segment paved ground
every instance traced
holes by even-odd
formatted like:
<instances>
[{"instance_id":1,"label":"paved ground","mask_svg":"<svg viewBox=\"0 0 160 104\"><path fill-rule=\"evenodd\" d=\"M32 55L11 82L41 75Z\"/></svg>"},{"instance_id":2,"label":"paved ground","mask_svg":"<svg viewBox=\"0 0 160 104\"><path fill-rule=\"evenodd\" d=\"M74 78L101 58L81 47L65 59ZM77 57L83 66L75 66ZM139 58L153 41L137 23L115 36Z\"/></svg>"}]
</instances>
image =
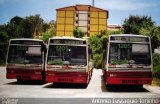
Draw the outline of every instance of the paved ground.
<instances>
[{"instance_id":1,"label":"paved ground","mask_svg":"<svg viewBox=\"0 0 160 104\"><path fill-rule=\"evenodd\" d=\"M69 84L56 84L50 83L42 84L39 82L33 82L17 83L16 79L6 79L5 75L6 73L5 67L0 67L0 98L160 98L160 87L151 86L147 85L144 85L143 88L138 88L127 86L123 86L115 87L110 89L106 88L106 87L102 79L102 71L100 70L94 69L92 78L87 88L82 87L84 86Z\"/></svg>"}]
</instances>

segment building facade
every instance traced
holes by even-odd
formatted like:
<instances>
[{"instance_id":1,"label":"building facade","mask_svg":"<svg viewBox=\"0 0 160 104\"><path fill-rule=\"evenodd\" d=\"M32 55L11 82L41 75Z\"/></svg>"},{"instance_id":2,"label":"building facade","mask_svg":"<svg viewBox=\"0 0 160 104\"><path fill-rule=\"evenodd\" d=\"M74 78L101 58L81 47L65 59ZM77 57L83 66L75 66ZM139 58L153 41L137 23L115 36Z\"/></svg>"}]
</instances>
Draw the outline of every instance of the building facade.
<instances>
[{"instance_id":1,"label":"building facade","mask_svg":"<svg viewBox=\"0 0 160 104\"><path fill-rule=\"evenodd\" d=\"M122 26L117 24L108 24L107 26L107 30L116 31L118 31L122 29Z\"/></svg>"},{"instance_id":2,"label":"building facade","mask_svg":"<svg viewBox=\"0 0 160 104\"><path fill-rule=\"evenodd\" d=\"M73 36L73 30L77 27L84 32L85 32L85 35L88 36L94 35L98 33L102 30L107 30L107 26L108 12L109 11L105 10L88 5L78 5L74 6L71 6L57 9L56 26L56 35L59 36Z\"/></svg>"}]
</instances>

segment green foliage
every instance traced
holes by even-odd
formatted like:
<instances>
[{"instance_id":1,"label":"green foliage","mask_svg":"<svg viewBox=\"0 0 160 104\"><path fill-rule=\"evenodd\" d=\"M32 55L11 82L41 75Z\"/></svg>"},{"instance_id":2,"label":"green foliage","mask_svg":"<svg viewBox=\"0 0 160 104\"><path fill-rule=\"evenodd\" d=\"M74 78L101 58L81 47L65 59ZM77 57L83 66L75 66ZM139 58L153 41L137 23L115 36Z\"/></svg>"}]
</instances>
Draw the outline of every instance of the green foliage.
<instances>
[{"instance_id":1,"label":"green foliage","mask_svg":"<svg viewBox=\"0 0 160 104\"><path fill-rule=\"evenodd\" d=\"M125 30L123 30L125 34L140 34L140 30L143 28L147 28L145 29L149 28L148 29L153 26L154 26L154 22L152 21L151 17L145 16L132 16L134 15L130 16L127 20L126 18L123 25L123 29Z\"/></svg>"},{"instance_id":2,"label":"green foliage","mask_svg":"<svg viewBox=\"0 0 160 104\"><path fill-rule=\"evenodd\" d=\"M160 46L160 27L156 26L154 22L152 21L151 17L145 16L131 16L127 19L125 19L123 26L123 33L128 34L140 34L148 36L150 36L152 45L152 51L159 46Z\"/></svg>"},{"instance_id":3,"label":"green foliage","mask_svg":"<svg viewBox=\"0 0 160 104\"><path fill-rule=\"evenodd\" d=\"M160 72L160 54L156 53L154 53L153 56L153 71L156 72Z\"/></svg>"},{"instance_id":4,"label":"green foliage","mask_svg":"<svg viewBox=\"0 0 160 104\"><path fill-rule=\"evenodd\" d=\"M104 30L103 30L98 34L96 34L90 37L89 40L90 45L92 50L94 62L94 67L100 69L98 68L102 68L103 58L103 40L106 39L107 39L108 35L107 37L107 32Z\"/></svg>"},{"instance_id":5,"label":"green foliage","mask_svg":"<svg viewBox=\"0 0 160 104\"><path fill-rule=\"evenodd\" d=\"M53 65L63 65L63 61L59 60L55 60L53 61L48 61L48 64Z\"/></svg>"},{"instance_id":6,"label":"green foliage","mask_svg":"<svg viewBox=\"0 0 160 104\"><path fill-rule=\"evenodd\" d=\"M98 69L102 68L102 64L103 54L99 54L98 53L94 54L94 58L93 56L94 62L94 67Z\"/></svg>"},{"instance_id":7,"label":"green foliage","mask_svg":"<svg viewBox=\"0 0 160 104\"><path fill-rule=\"evenodd\" d=\"M159 47L160 45L160 27L152 26L154 27L147 28L143 28L140 30L140 34L147 35L145 36L150 36L151 40L152 50L153 53L154 51L154 49Z\"/></svg>"},{"instance_id":8,"label":"green foliage","mask_svg":"<svg viewBox=\"0 0 160 104\"><path fill-rule=\"evenodd\" d=\"M41 39L45 42L47 42L49 38L53 36L50 32L45 32L41 34L43 35L39 38Z\"/></svg>"},{"instance_id":9,"label":"green foliage","mask_svg":"<svg viewBox=\"0 0 160 104\"><path fill-rule=\"evenodd\" d=\"M122 30L114 31L112 30L108 30L107 32L107 36L111 35L112 34L123 34L123 31Z\"/></svg>"},{"instance_id":10,"label":"green foliage","mask_svg":"<svg viewBox=\"0 0 160 104\"><path fill-rule=\"evenodd\" d=\"M153 66L156 66L160 65L160 54L156 53L153 53Z\"/></svg>"},{"instance_id":11,"label":"green foliage","mask_svg":"<svg viewBox=\"0 0 160 104\"><path fill-rule=\"evenodd\" d=\"M0 26L0 65L5 65L6 57L7 50L8 46L8 36L7 32L5 32L4 28L7 26Z\"/></svg>"},{"instance_id":12,"label":"green foliage","mask_svg":"<svg viewBox=\"0 0 160 104\"><path fill-rule=\"evenodd\" d=\"M8 45L9 39L14 38L39 38L38 36L42 34L42 36L41 38L46 41L48 41L48 38L54 36L55 34L55 21L52 21L48 23L44 23L42 17L41 19L40 15L32 15L24 18L17 16L13 17L6 25L0 25L0 65L4 65L5 64L7 49L8 49Z\"/></svg>"},{"instance_id":13,"label":"green foliage","mask_svg":"<svg viewBox=\"0 0 160 104\"><path fill-rule=\"evenodd\" d=\"M43 26L43 31L46 31L42 33L41 34L40 40L41 38L44 42L48 42L48 39L56 35L55 23L56 22L52 21L50 22L48 23L50 24L46 24L46 22Z\"/></svg>"},{"instance_id":14,"label":"green foliage","mask_svg":"<svg viewBox=\"0 0 160 104\"><path fill-rule=\"evenodd\" d=\"M84 37L85 33L83 31L76 27L73 31L73 33L74 37L79 38L80 38Z\"/></svg>"}]
</instances>

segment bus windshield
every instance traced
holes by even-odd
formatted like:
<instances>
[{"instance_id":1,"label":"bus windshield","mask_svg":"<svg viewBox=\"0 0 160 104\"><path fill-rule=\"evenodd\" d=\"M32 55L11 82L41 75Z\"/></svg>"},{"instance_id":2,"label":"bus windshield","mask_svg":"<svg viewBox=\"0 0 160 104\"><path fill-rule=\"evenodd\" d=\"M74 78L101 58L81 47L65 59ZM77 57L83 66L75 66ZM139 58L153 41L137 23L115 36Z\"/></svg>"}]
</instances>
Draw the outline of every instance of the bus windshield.
<instances>
[{"instance_id":1,"label":"bus windshield","mask_svg":"<svg viewBox=\"0 0 160 104\"><path fill-rule=\"evenodd\" d=\"M17 45L19 46L15 45L10 45L9 49L8 58L7 62L9 63L22 64L42 64L42 57L43 59L42 55L41 48L40 46L25 46Z\"/></svg>"},{"instance_id":2,"label":"bus windshield","mask_svg":"<svg viewBox=\"0 0 160 104\"><path fill-rule=\"evenodd\" d=\"M134 63L135 64L140 64L151 65L151 56L149 44L132 43L131 43L110 43L109 61L110 64L129 64L129 63L131 59Z\"/></svg>"},{"instance_id":3,"label":"bus windshield","mask_svg":"<svg viewBox=\"0 0 160 104\"><path fill-rule=\"evenodd\" d=\"M66 65L64 64L73 65L87 65L86 50L86 46L76 46L60 45L50 45L49 48L48 54L48 58L47 62L48 64L57 65Z\"/></svg>"}]
</instances>

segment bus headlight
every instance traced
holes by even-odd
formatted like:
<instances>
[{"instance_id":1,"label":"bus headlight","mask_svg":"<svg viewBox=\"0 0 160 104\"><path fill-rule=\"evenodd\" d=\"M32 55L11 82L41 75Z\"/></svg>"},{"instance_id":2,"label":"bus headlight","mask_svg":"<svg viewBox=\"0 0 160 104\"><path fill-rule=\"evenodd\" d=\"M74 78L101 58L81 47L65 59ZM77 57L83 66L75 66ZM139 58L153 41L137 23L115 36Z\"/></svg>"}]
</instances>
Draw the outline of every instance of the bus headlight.
<instances>
[{"instance_id":1,"label":"bus headlight","mask_svg":"<svg viewBox=\"0 0 160 104\"><path fill-rule=\"evenodd\" d=\"M110 77L116 77L118 75L116 74L109 74Z\"/></svg>"},{"instance_id":2,"label":"bus headlight","mask_svg":"<svg viewBox=\"0 0 160 104\"><path fill-rule=\"evenodd\" d=\"M13 74L16 72L13 70L8 70L8 73Z\"/></svg>"},{"instance_id":3,"label":"bus headlight","mask_svg":"<svg viewBox=\"0 0 160 104\"><path fill-rule=\"evenodd\" d=\"M35 72L35 74L41 74L41 72Z\"/></svg>"}]
</instances>

